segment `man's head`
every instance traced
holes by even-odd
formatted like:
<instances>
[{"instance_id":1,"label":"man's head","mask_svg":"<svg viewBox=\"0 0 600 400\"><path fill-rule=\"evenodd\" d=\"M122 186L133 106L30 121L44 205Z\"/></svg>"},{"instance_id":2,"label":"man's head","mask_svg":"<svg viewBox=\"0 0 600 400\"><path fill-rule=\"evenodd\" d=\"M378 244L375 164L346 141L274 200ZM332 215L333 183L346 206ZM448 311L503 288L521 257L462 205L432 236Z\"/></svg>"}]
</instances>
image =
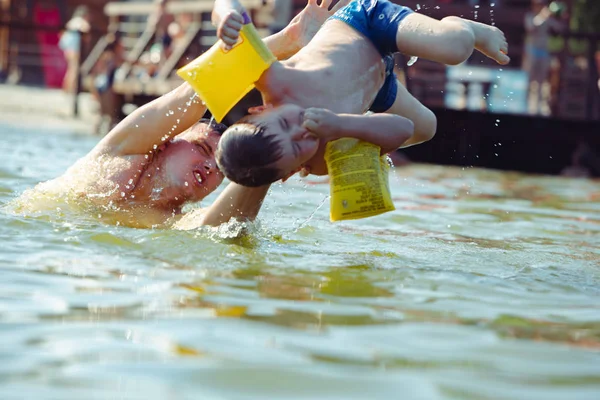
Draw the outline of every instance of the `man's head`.
<instances>
[{"instance_id":1,"label":"man's head","mask_svg":"<svg viewBox=\"0 0 600 400\"><path fill-rule=\"evenodd\" d=\"M174 205L192 201L199 201L215 190L221 184L223 177L217 167L214 155L221 133L226 128L217 126L209 126L207 121L202 121L178 135L163 145L157 148L147 174L143 177L148 183L152 191L151 198L161 203L165 202Z\"/></svg>"},{"instance_id":2,"label":"man's head","mask_svg":"<svg viewBox=\"0 0 600 400\"><path fill-rule=\"evenodd\" d=\"M295 172L317 152L319 145L318 138L303 127L304 109L295 105L288 104L275 108L263 108L242 119L225 131L221 139L216 156L217 163L222 172L232 181L245 186L255 187L265 185L288 177Z\"/></svg>"}]
</instances>

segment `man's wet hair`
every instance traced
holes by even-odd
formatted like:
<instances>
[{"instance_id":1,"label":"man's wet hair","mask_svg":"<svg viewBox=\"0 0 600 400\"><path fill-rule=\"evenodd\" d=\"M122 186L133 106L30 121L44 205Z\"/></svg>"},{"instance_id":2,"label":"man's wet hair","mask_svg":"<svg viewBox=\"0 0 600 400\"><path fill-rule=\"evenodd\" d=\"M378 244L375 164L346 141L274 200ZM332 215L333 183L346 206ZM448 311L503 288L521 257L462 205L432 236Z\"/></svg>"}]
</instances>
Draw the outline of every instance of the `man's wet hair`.
<instances>
[{"instance_id":1,"label":"man's wet hair","mask_svg":"<svg viewBox=\"0 0 600 400\"><path fill-rule=\"evenodd\" d=\"M205 124L209 127L210 131L217 133L221 136L228 129L227 125L219 123L217 123L210 119L206 118L201 118L198 123L194 124L196 125Z\"/></svg>"},{"instance_id":2,"label":"man's wet hair","mask_svg":"<svg viewBox=\"0 0 600 400\"><path fill-rule=\"evenodd\" d=\"M247 187L258 187L272 183L284 177L282 171L274 165L282 156L282 147L276 136L268 133L265 126L253 123L251 116L247 116L228 128L221 137L216 154L216 159L218 167L229 180Z\"/></svg>"}]
</instances>

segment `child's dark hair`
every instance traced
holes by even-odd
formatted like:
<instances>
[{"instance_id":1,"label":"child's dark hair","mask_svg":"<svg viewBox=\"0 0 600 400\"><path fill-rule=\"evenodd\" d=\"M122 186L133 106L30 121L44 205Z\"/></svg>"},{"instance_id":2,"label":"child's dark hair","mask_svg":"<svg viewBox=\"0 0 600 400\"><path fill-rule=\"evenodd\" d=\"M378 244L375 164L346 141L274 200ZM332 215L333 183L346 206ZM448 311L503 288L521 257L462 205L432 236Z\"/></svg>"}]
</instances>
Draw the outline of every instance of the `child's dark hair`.
<instances>
[{"instance_id":1,"label":"child's dark hair","mask_svg":"<svg viewBox=\"0 0 600 400\"><path fill-rule=\"evenodd\" d=\"M219 168L227 178L234 182L247 187L257 187L269 184L283 178L282 172L274 165L282 157L282 148L276 136L268 134L264 126L252 123L249 117L245 117L227 129L221 137L216 155L216 160Z\"/></svg>"}]
</instances>

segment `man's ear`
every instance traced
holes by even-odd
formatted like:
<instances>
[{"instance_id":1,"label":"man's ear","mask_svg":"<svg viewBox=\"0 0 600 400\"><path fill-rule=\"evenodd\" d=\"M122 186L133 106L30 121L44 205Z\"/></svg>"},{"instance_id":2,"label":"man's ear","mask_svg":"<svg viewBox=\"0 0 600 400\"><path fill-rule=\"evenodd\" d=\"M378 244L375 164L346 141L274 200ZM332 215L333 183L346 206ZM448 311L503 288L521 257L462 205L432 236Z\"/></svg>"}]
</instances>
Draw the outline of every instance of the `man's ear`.
<instances>
[{"instance_id":1,"label":"man's ear","mask_svg":"<svg viewBox=\"0 0 600 400\"><path fill-rule=\"evenodd\" d=\"M268 109L270 109L274 107L270 104L266 104L266 105L251 107L247 110L250 115L254 115L259 114Z\"/></svg>"}]
</instances>

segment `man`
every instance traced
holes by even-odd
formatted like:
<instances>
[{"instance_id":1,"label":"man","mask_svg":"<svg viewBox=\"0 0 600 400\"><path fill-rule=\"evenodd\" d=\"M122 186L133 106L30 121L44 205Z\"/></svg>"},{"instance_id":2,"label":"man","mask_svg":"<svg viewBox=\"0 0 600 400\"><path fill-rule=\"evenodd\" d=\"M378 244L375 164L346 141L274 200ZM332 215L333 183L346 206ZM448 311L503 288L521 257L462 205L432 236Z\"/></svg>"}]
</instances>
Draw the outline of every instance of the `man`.
<instances>
[{"instance_id":1,"label":"man","mask_svg":"<svg viewBox=\"0 0 600 400\"><path fill-rule=\"evenodd\" d=\"M171 92L139 108L122 121L85 156L68 169L64 175L54 180L40 184L34 189L23 194L19 201L22 207L48 203L52 199L72 204L94 216L99 215L110 222L140 227L168 226L177 221L185 204L202 200L219 186L224 178L216 166L214 155L222 129L211 127L206 121L197 122L207 109L188 84L184 84ZM218 225L234 218L254 220L269 187L247 188L231 183L211 205L204 210L195 225ZM347 1L330 11L311 2L283 31L264 40L276 57L288 57L309 41L322 23Z\"/></svg>"}]
</instances>

